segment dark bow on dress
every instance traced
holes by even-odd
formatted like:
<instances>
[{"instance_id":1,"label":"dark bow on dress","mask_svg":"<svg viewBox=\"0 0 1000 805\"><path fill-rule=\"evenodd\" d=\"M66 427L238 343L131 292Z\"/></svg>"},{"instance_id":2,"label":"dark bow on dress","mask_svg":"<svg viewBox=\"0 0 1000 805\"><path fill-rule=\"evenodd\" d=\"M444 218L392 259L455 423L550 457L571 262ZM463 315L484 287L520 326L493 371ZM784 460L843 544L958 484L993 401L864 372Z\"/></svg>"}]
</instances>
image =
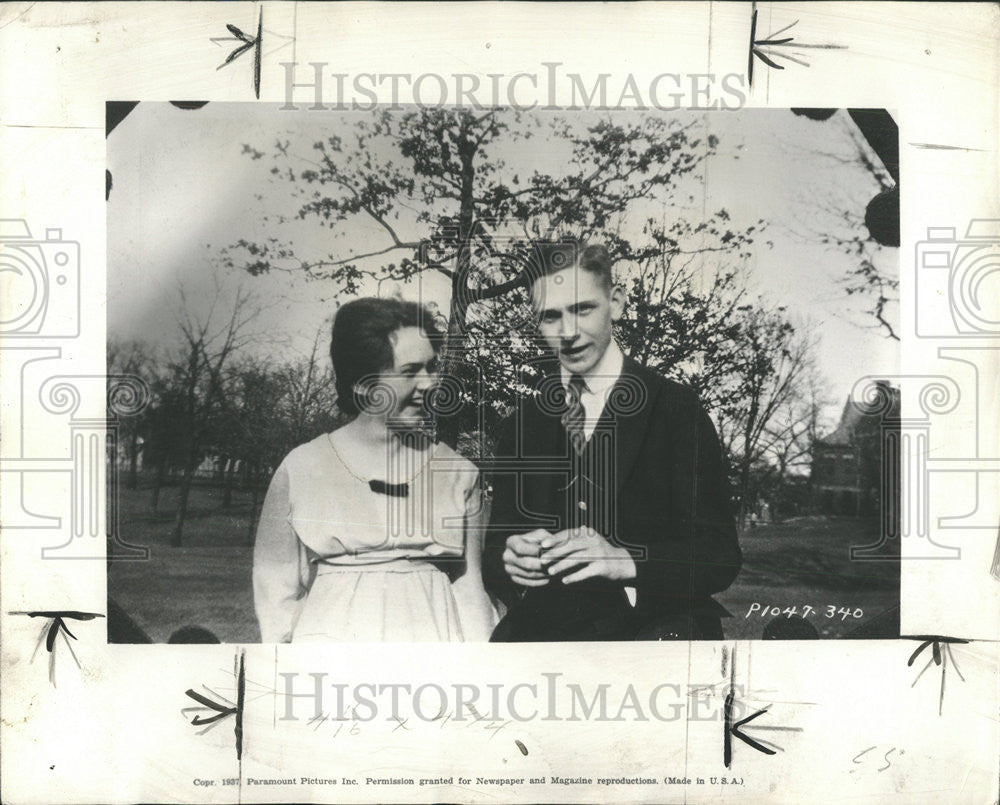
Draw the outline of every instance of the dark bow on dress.
<instances>
[{"instance_id":1,"label":"dark bow on dress","mask_svg":"<svg viewBox=\"0 0 1000 805\"><path fill-rule=\"evenodd\" d=\"M394 484L390 484L384 481L374 479L369 481L369 485L373 492L394 497L409 497L409 483Z\"/></svg>"}]
</instances>

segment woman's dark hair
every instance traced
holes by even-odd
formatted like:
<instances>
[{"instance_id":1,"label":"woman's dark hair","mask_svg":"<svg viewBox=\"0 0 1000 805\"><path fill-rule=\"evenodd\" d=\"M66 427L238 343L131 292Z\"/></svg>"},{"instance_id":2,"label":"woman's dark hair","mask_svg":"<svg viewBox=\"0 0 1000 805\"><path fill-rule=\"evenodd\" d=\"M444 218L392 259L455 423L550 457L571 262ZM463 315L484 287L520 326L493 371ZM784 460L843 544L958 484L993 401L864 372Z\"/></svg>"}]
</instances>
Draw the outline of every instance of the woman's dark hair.
<instances>
[{"instance_id":1,"label":"woman's dark hair","mask_svg":"<svg viewBox=\"0 0 1000 805\"><path fill-rule=\"evenodd\" d=\"M436 352L440 349L441 334L435 326L433 314L418 303L398 300L367 297L349 301L338 310L333 323L330 353L335 375L335 382L339 407L350 416L360 412L354 386L361 380L374 376L394 365L394 355L391 334L402 327L418 327L424 331Z\"/></svg>"}]
</instances>

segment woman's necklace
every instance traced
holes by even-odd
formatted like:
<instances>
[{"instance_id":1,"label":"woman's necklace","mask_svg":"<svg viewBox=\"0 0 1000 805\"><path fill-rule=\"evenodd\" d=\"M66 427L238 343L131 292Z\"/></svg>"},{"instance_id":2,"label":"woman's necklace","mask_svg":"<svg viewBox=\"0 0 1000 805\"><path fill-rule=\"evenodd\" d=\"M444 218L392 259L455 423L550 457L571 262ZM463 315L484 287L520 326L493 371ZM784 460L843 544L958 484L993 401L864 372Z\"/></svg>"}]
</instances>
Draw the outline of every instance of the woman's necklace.
<instances>
[{"instance_id":1,"label":"woman's necklace","mask_svg":"<svg viewBox=\"0 0 1000 805\"><path fill-rule=\"evenodd\" d=\"M395 497L409 497L409 484L421 474L429 463L436 446L431 447L426 458L407 480L401 483L392 484L382 480L365 477L356 472L346 460L337 447L331 433L327 433L327 437L331 446L341 463L354 478L369 485L373 492Z\"/></svg>"}]
</instances>

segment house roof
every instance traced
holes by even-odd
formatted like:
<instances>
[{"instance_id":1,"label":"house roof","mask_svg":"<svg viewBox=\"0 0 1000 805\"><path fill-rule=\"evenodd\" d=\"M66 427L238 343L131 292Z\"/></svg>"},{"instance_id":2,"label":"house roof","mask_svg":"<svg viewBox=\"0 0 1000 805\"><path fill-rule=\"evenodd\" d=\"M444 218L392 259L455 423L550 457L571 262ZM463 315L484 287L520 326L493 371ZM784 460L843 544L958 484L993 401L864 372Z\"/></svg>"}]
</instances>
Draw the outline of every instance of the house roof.
<instances>
[{"instance_id":1,"label":"house roof","mask_svg":"<svg viewBox=\"0 0 1000 805\"><path fill-rule=\"evenodd\" d=\"M852 437L863 415L848 395L845 402L840 421L836 429L825 437L817 438L814 443L832 446L849 446L852 442Z\"/></svg>"},{"instance_id":2,"label":"house roof","mask_svg":"<svg viewBox=\"0 0 1000 805\"><path fill-rule=\"evenodd\" d=\"M889 406L890 416L899 417L900 393L899 389L891 386L885 381L876 381L876 385L881 388L881 394L877 395L872 405L857 403L852 400L850 394L846 398L839 423L835 430L826 436L815 439L814 444L842 447L849 446L853 443L855 434L859 426L866 417L873 416L885 416L884 406L887 399Z\"/></svg>"}]
</instances>

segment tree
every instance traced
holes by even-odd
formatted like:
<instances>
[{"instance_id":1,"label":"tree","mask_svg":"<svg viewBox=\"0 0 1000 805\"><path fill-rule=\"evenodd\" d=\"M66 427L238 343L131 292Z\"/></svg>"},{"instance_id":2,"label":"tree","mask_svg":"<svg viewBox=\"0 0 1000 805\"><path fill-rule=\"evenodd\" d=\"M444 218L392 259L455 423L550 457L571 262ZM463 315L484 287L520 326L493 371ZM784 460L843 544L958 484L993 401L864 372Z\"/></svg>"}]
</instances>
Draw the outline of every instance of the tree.
<instances>
[{"instance_id":1,"label":"tree","mask_svg":"<svg viewBox=\"0 0 1000 805\"><path fill-rule=\"evenodd\" d=\"M182 454L184 419L184 400L182 390L174 387L172 373L167 369L154 378L152 386L152 402L145 420L144 466L156 468L149 505L155 514L158 510L161 491L169 468L184 463Z\"/></svg>"},{"instance_id":2,"label":"tree","mask_svg":"<svg viewBox=\"0 0 1000 805\"><path fill-rule=\"evenodd\" d=\"M778 415L800 391L809 371L815 341L807 329L801 332L785 317L785 309L781 306L772 310L761 304L740 306L738 321L739 332L735 344L736 348L729 357L733 366L725 399L715 411L723 444L734 461L739 499L739 517L742 524L749 512L753 496L751 471L755 464L763 460L775 443L768 429Z\"/></svg>"},{"instance_id":3,"label":"tree","mask_svg":"<svg viewBox=\"0 0 1000 805\"><path fill-rule=\"evenodd\" d=\"M744 278L755 234L763 222L737 233L729 229L727 211L723 210L696 225L678 217L666 229L648 221L649 245L630 254L620 280L627 293L626 311L616 330L624 351L641 364L694 389L709 412L715 411L729 392L727 382L734 371L740 336L739 306L746 293ZM690 245L707 237L712 245Z\"/></svg>"},{"instance_id":4,"label":"tree","mask_svg":"<svg viewBox=\"0 0 1000 805\"><path fill-rule=\"evenodd\" d=\"M249 292L238 288L228 310L219 312L220 291L218 287L206 313L200 314L193 310L183 287L181 287L178 320L181 344L168 366L168 378L165 396L165 413L170 414L163 426L173 431L177 438L176 456L180 459L183 470L174 525L171 535L171 544L176 547L183 545L183 531L191 488L196 468L204 456L204 451L226 424L226 397L228 393L225 370L229 361L254 339L249 327L260 311Z\"/></svg>"},{"instance_id":5,"label":"tree","mask_svg":"<svg viewBox=\"0 0 1000 805\"><path fill-rule=\"evenodd\" d=\"M265 466L275 466L286 450L287 422L281 416L281 403L286 391L283 374L256 358L246 358L230 371L230 391L225 402L226 419L231 426L226 451L228 460L224 489L223 507L228 508L237 462L241 464L244 481L252 493L246 543L252 544L259 490L259 478Z\"/></svg>"},{"instance_id":6,"label":"tree","mask_svg":"<svg viewBox=\"0 0 1000 805\"><path fill-rule=\"evenodd\" d=\"M108 377L117 376L135 378L149 389L153 384L155 376L155 359L151 350L145 343L137 340L122 341L113 337L108 338L106 346L106 364ZM117 424L119 433L125 440L129 464L126 487L135 490L138 485L138 465L140 449L140 442L143 438L143 431L147 428L149 413L148 408L131 416L120 419Z\"/></svg>"},{"instance_id":7,"label":"tree","mask_svg":"<svg viewBox=\"0 0 1000 805\"><path fill-rule=\"evenodd\" d=\"M817 210L823 213L823 220L834 222L835 226L819 230L809 222L804 223L809 242L820 242L846 254L851 260L850 266L838 280L846 295L862 301L866 306L865 315L871 317L888 338L899 340L894 319L899 300L898 272L885 244L899 242L898 184L892 173L898 166L886 166L868 143L858 126L842 113L834 114L835 110L792 110L818 121L831 121L823 125L839 126L852 145L852 152L849 156L819 150L811 154L858 172L868 178L867 186L837 184L830 187L827 193L810 196L808 214L810 221ZM895 230L887 236L874 228ZM862 114L865 110L851 110L852 117Z\"/></svg>"},{"instance_id":8,"label":"tree","mask_svg":"<svg viewBox=\"0 0 1000 805\"><path fill-rule=\"evenodd\" d=\"M228 264L258 274L275 270L300 271L312 277L337 281L339 294L355 294L362 280L407 280L424 271L436 271L452 282L451 325L459 333L466 323L463 314L471 302L498 297L516 287L517 273L505 283L478 284L471 258L501 254L511 220L517 223L515 229L550 235L564 225L603 229L635 199L648 199L654 188L664 187L695 168L715 144L688 136L694 125L651 117L628 123L600 122L580 134L558 117L548 124L565 140L573 169L563 175L534 172L530 177L504 176L505 162L490 152L506 134L513 143L529 139L540 123L537 119L522 127L522 113L495 109L476 114L468 110L423 109L400 114L386 109L353 124L352 139L335 134L313 144L314 160L294 153L288 140L276 143L272 173L290 181L300 204L297 218L316 218L339 238L345 235L347 223L373 226L384 242L365 251L308 259L296 255L293 248L273 235L260 244L242 240L226 251ZM245 144L242 151L256 160L265 153ZM378 260L393 253L401 255L398 263Z\"/></svg>"},{"instance_id":9,"label":"tree","mask_svg":"<svg viewBox=\"0 0 1000 805\"><path fill-rule=\"evenodd\" d=\"M261 242L239 241L225 251L225 263L254 275L283 270L334 283L337 294L357 294L363 282L406 281L429 273L444 277L452 289L443 367L470 382L468 359L472 355L485 378L511 373L495 344L483 340L504 337L511 327L494 316L507 308L501 299L522 286L525 239L598 235L611 243L618 257L628 258L635 246L620 234L627 214L673 203L680 179L693 171L717 147L714 136L698 137L698 120L627 115L583 127L560 118L529 117L518 111L422 109L400 113L383 109L312 145L310 159L299 145L283 139L274 146L272 175L290 183L298 205L296 219L315 220L331 230L334 239L368 233L364 247L345 246L321 257L300 255L290 243L273 234ZM502 152L523 144L543 130L561 150L551 170L530 169L526 175L507 167ZM257 160L266 153L246 144L243 152ZM477 403L477 394L466 394L466 403ZM445 440L456 441L453 427Z\"/></svg>"},{"instance_id":10,"label":"tree","mask_svg":"<svg viewBox=\"0 0 1000 805\"><path fill-rule=\"evenodd\" d=\"M780 487L791 470L807 458L822 406L822 383L812 361L814 341L807 328L801 333L786 318L784 308L769 308L760 298L748 303L747 266L757 235L764 225L762 221L742 232L730 231L725 209L694 226L679 218L665 230L648 221L649 245L642 253L633 247L621 281L627 292L627 308L616 335L625 352L640 363L695 390L718 426L723 444L736 474L734 480L744 518L762 483ZM693 248L686 244L707 237L710 245Z\"/></svg>"},{"instance_id":11,"label":"tree","mask_svg":"<svg viewBox=\"0 0 1000 805\"><path fill-rule=\"evenodd\" d=\"M283 392L280 402L279 419L285 424L281 442L274 453L278 459L293 447L303 443L323 432L328 432L339 424L341 419L336 407L337 398L332 370L320 347L328 337L328 329L324 327L316 331L308 356L288 362L278 367L276 373Z\"/></svg>"},{"instance_id":12,"label":"tree","mask_svg":"<svg viewBox=\"0 0 1000 805\"><path fill-rule=\"evenodd\" d=\"M251 495L247 540L252 543L261 483L269 478L268 468L274 468L292 448L336 427L339 422L335 407L336 396L331 370L321 367L318 352L321 334L318 330L308 357L276 365L255 356L245 356L229 369L228 393L224 401L228 439L225 445L228 461L223 506L227 506L237 461L241 462L245 487L249 487Z\"/></svg>"},{"instance_id":13,"label":"tree","mask_svg":"<svg viewBox=\"0 0 1000 805\"><path fill-rule=\"evenodd\" d=\"M798 482L800 486L807 479L812 460L812 446L821 433L829 427L823 413L832 402L826 382L812 358L808 355L805 371L765 428L761 441L762 473L757 482L759 492L766 494L773 501L772 516L778 516L790 482Z\"/></svg>"}]
</instances>

